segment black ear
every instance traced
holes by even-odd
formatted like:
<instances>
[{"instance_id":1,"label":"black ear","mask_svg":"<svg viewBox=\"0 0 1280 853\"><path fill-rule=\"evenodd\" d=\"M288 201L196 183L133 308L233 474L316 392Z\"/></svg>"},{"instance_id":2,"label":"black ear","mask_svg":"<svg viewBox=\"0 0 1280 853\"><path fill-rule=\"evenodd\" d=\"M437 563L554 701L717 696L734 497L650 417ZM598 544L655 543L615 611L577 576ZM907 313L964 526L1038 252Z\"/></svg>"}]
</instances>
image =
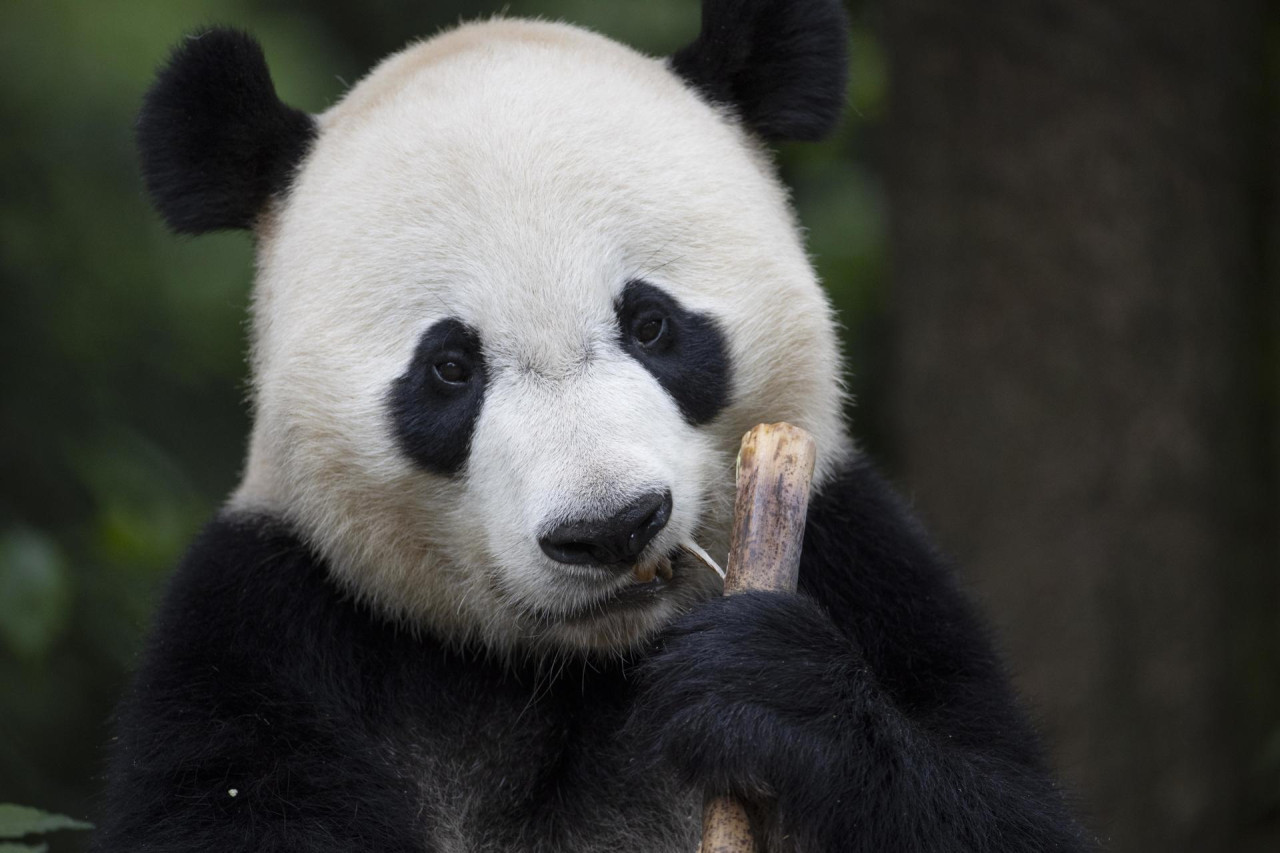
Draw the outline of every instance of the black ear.
<instances>
[{"instance_id":1,"label":"black ear","mask_svg":"<svg viewBox=\"0 0 1280 853\"><path fill-rule=\"evenodd\" d=\"M295 170L315 139L316 127L311 116L283 104L276 95L261 47L249 34L218 27L190 35L176 48L145 97L138 121L137 136L144 181L157 210L174 231L195 234L217 230L250 228L272 195L287 190Z\"/></svg>"},{"instance_id":2,"label":"black ear","mask_svg":"<svg viewBox=\"0 0 1280 853\"><path fill-rule=\"evenodd\" d=\"M695 41L672 56L672 68L711 101L731 105L746 126L767 139L818 140L831 133L842 113L847 75L848 20L840 0L703 0L701 33Z\"/></svg>"}]
</instances>

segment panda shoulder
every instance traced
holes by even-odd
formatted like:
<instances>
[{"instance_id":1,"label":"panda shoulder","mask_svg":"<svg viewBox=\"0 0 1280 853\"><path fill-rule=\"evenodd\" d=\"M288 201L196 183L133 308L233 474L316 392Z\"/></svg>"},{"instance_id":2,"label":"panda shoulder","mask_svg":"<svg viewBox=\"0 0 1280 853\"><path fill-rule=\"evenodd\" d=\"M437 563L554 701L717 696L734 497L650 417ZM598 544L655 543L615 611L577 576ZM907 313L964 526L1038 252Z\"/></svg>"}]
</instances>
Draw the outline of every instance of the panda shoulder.
<instances>
[{"instance_id":1,"label":"panda shoulder","mask_svg":"<svg viewBox=\"0 0 1280 853\"><path fill-rule=\"evenodd\" d=\"M275 673L308 669L308 659L324 657L354 640L353 633L376 634L368 618L331 579L323 563L285 521L273 516L226 510L209 522L187 551L171 579L156 614L151 641L142 658L140 675L200 683L233 677L227 668L252 676L254 681L272 680Z\"/></svg>"},{"instance_id":2,"label":"panda shoulder","mask_svg":"<svg viewBox=\"0 0 1280 853\"><path fill-rule=\"evenodd\" d=\"M969 607L958 585L953 563L936 545L911 505L869 459L859 454L841 466L811 497L805 536L800 587L820 600L848 602L860 612L874 604L890 611L914 607L922 597L952 601L960 611Z\"/></svg>"}]
</instances>

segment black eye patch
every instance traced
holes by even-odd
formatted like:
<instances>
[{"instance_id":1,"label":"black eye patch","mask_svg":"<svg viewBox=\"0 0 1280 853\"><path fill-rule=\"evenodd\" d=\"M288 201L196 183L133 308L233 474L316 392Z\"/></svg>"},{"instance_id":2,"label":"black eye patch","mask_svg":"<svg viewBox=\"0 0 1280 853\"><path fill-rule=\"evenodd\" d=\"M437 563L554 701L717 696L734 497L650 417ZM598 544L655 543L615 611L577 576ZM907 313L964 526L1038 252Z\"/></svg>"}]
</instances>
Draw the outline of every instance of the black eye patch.
<instances>
[{"instance_id":1,"label":"black eye patch","mask_svg":"<svg viewBox=\"0 0 1280 853\"><path fill-rule=\"evenodd\" d=\"M410 458L425 470L444 475L455 475L467 461L473 430L485 393L486 372L479 336L474 330L454 318L436 322L421 337L408 368L392 385L388 395L388 405L398 446Z\"/></svg>"},{"instance_id":2,"label":"black eye patch","mask_svg":"<svg viewBox=\"0 0 1280 853\"><path fill-rule=\"evenodd\" d=\"M723 335L712 317L689 311L663 290L646 282L634 280L626 285L616 305L621 344L624 350L649 371L675 401L685 419L694 425L710 421L727 405L731 388L730 368Z\"/></svg>"}]
</instances>

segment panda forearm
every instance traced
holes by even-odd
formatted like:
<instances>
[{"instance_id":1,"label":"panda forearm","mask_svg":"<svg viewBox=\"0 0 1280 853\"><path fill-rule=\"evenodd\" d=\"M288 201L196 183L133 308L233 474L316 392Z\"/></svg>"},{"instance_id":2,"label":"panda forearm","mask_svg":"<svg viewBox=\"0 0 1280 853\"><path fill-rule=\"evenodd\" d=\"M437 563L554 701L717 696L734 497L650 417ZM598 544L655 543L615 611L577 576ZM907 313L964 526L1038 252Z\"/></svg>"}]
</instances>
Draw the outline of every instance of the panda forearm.
<instances>
[{"instance_id":1,"label":"panda forearm","mask_svg":"<svg viewBox=\"0 0 1280 853\"><path fill-rule=\"evenodd\" d=\"M978 618L911 514L870 467L859 463L831 480L811 505L798 596L754 592L711 603L678 623L652 662L650 691L662 691L665 701L645 708L688 734L664 734L657 738L690 779L710 789L777 799L781 833L803 840L800 850L1073 850L1089 848L1046 771L1038 744Z\"/></svg>"},{"instance_id":2,"label":"panda forearm","mask_svg":"<svg viewBox=\"0 0 1280 853\"><path fill-rule=\"evenodd\" d=\"M700 609L677 623L647 664L633 725L641 734L641 751L661 751L692 784L714 793L731 792L757 802L776 802L780 834L801 840L799 850L1077 850L1085 847L1049 778L1021 748L982 734L986 722L965 708L951 709L949 718L932 711L907 713L899 700L883 688L862 653L817 603L797 595L755 592L736 595ZM1020 745L1027 735L1017 730L1008 740Z\"/></svg>"}]
</instances>

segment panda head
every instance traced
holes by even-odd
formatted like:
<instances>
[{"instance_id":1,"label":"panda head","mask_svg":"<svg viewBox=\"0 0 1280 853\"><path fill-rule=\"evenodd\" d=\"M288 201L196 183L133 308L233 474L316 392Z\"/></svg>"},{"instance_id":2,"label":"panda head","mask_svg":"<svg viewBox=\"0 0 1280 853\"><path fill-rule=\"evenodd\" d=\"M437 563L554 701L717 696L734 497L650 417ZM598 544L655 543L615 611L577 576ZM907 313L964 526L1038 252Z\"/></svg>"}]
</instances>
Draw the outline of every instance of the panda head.
<instances>
[{"instance_id":1,"label":"panda head","mask_svg":"<svg viewBox=\"0 0 1280 853\"><path fill-rule=\"evenodd\" d=\"M718 592L715 574L676 556L671 578L638 581L692 540L722 560L727 546L736 450L742 433L758 422L788 420L813 432L819 444L818 487L846 453L836 325L810 264L764 140L821 137L836 121L843 98L846 32L838 0L706 0L701 37L669 59L651 58L592 33L564 25L502 19L467 25L408 48L384 61L329 111L312 118L277 101L259 46L243 33L208 29L180 45L147 97L138 127L145 179L160 212L176 231L252 228L257 246L252 355L255 420L246 471L232 507L285 517L324 558L337 580L378 612L452 640L482 643L495 650L617 650L638 643L695 600Z\"/></svg>"}]
</instances>

